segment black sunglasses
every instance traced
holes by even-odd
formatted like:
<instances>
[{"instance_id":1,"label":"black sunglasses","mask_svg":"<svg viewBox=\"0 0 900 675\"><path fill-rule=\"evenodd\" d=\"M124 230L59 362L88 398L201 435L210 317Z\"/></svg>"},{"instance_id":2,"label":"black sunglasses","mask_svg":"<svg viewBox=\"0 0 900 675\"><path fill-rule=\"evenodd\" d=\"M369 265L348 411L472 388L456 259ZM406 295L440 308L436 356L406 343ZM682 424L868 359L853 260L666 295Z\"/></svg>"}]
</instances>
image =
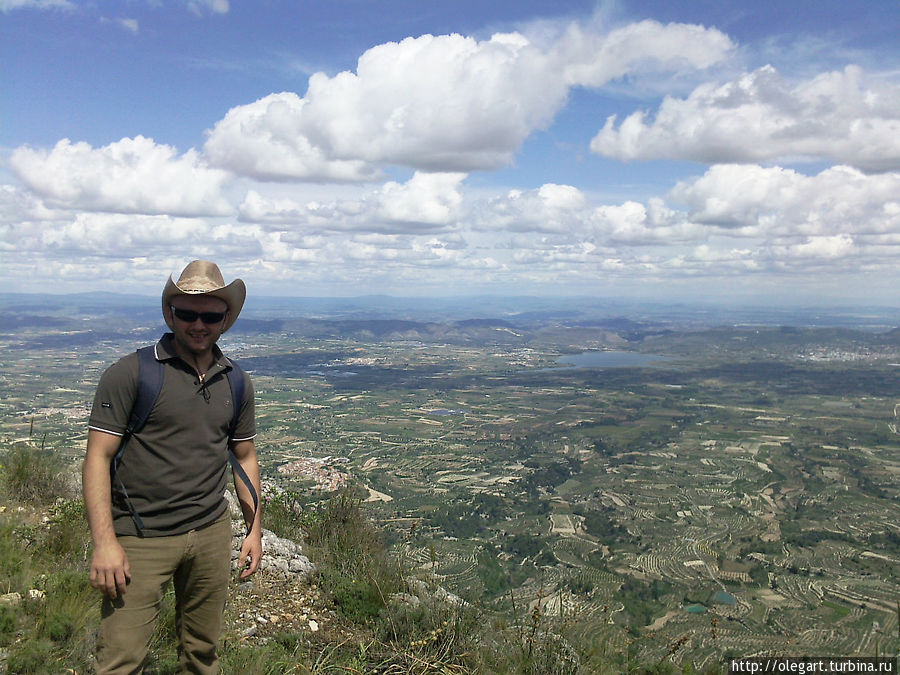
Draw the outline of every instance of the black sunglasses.
<instances>
[{"instance_id":1,"label":"black sunglasses","mask_svg":"<svg viewBox=\"0 0 900 675\"><path fill-rule=\"evenodd\" d=\"M215 324L223 321L227 312L198 312L193 310L183 309L170 305L173 315L180 320L187 323L194 323L198 318L205 324Z\"/></svg>"}]
</instances>

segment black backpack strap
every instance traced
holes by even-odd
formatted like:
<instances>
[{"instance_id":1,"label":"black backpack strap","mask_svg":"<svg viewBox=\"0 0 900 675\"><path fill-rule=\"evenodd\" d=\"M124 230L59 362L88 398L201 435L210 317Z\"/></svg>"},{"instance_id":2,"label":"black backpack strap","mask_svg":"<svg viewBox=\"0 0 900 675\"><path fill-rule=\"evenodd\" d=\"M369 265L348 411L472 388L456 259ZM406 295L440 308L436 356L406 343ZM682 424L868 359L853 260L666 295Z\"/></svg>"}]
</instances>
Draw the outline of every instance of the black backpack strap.
<instances>
[{"instance_id":1,"label":"black backpack strap","mask_svg":"<svg viewBox=\"0 0 900 675\"><path fill-rule=\"evenodd\" d=\"M136 398L129 421L129 430L133 433L138 432L143 428L156 401L160 394L163 382L164 370L163 364L156 359L155 346L148 346L137 350L139 361L139 374Z\"/></svg>"},{"instance_id":2,"label":"black backpack strap","mask_svg":"<svg viewBox=\"0 0 900 675\"><path fill-rule=\"evenodd\" d=\"M111 465L111 477L116 480L140 537L144 526L142 521L128 495L125 487L118 475L118 468L127 443L133 434L139 432L145 424L162 388L164 369L163 365L156 358L154 345L138 349L139 371L134 403L132 409L129 420Z\"/></svg>"},{"instance_id":3,"label":"black backpack strap","mask_svg":"<svg viewBox=\"0 0 900 675\"><path fill-rule=\"evenodd\" d=\"M229 437L229 441L233 436L237 426L243 402L245 391L245 377L243 369L235 362L229 359L231 366L231 370L226 372L226 376L228 380L231 391L233 406L233 411L232 420L228 431Z\"/></svg>"},{"instance_id":4,"label":"black backpack strap","mask_svg":"<svg viewBox=\"0 0 900 675\"><path fill-rule=\"evenodd\" d=\"M229 428L228 458L235 476L241 480L247 488L253 501L253 511L247 529L247 535L249 535L259 507L259 497L251 480L239 462L231 447L231 441L235 432L244 398L245 386L244 371L232 360L232 369L226 373L231 391L233 410L232 422Z\"/></svg>"},{"instance_id":5,"label":"black backpack strap","mask_svg":"<svg viewBox=\"0 0 900 675\"><path fill-rule=\"evenodd\" d=\"M258 507L258 496L250 478L239 462L233 451L229 447L228 455L228 459L236 476L240 478L250 492L253 502L253 510L252 515L247 526L246 537L252 530L252 525L255 520Z\"/></svg>"}]
</instances>

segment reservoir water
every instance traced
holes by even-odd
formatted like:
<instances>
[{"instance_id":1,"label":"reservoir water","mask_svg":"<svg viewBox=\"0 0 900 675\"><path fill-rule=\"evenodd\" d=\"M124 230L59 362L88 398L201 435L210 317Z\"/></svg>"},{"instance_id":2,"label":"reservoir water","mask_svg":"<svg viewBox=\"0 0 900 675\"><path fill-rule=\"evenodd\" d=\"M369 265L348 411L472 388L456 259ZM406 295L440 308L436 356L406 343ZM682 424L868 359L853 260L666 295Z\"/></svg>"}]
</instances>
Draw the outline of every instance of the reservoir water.
<instances>
[{"instance_id":1,"label":"reservoir water","mask_svg":"<svg viewBox=\"0 0 900 675\"><path fill-rule=\"evenodd\" d=\"M737 603L737 599L731 594L723 590L718 590L713 597L713 602L721 604L733 605Z\"/></svg>"},{"instance_id":2,"label":"reservoir water","mask_svg":"<svg viewBox=\"0 0 900 675\"><path fill-rule=\"evenodd\" d=\"M590 351L578 354L564 355L557 360L562 368L606 368L629 367L643 367L661 364L671 359L659 355L622 351Z\"/></svg>"}]
</instances>

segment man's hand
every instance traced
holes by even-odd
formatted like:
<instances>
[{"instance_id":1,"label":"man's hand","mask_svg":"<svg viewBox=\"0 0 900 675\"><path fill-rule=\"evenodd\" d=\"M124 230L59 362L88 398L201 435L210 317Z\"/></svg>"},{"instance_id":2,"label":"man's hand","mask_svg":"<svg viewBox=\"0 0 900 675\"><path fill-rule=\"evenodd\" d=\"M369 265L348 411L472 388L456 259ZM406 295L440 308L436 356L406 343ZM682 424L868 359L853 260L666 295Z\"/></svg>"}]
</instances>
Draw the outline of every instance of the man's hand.
<instances>
[{"instance_id":1,"label":"man's hand","mask_svg":"<svg viewBox=\"0 0 900 675\"><path fill-rule=\"evenodd\" d=\"M247 579L258 570L262 555L262 543L261 536L258 531L254 531L243 540L238 561L238 567L241 571L240 574L240 579Z\"/></svg>"},{"instance_id":2,"label":"man's hand","mask_svg":"<svg viewBox=\"0 0 900 675\"><path fill-rule=\"evenodd\" d=\"M110 463L120 444L121 438L113 434L91 429L88 434L87 451L83 466L83 490L85 505L94 545L90 574L91 585L113 599L124 594L130 578L130 568L127 556L118 541L114 531L111 508Z\"/></svg>"},{"instance_id":3,"label":"man's hand","mask_svg":"<svg viewBox=\"0 0 900 675\"><path fill-rule=\"evenodd\" d=\"M261 516L259 504L254 512L252 497L246 485L242 481L235 479L235 488L249 531L242 544L237 567L241 568L240 579L246 579L256 572L259 568L262 555ZM233 442L232 449L236 458L252 483L257 496L261 496L259 469L254 442L251 438L243 441Z\"/></svg>"},{"instance_id":4,"label":"man's hand","mask_svg":"<svg viewBox=\"0 0 900 675\"><path fill-rule=\"evenodd\" d=\"M90 579L91 585L112 599L125 594L127 585L130 581L130 565L126 554L117 540L101 546L95 546L91 562Z\"/></svg>"}]
</instances>

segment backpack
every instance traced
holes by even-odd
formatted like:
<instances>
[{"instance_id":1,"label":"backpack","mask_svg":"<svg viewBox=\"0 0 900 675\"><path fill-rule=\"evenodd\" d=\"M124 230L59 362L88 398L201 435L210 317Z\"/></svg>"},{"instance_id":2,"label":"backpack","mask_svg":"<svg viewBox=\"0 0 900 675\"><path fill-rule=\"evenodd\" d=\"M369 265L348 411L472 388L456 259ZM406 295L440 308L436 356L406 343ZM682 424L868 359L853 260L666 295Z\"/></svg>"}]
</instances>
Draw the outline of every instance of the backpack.
<instances>
[{"instance_id":1,"label":"backpack","mask_svg":"<svg viewBox=\"0 0 900 675\"><path fill-rule=\"evenodd\" d=\"M163 381L164 365L156 359L153 345L137 349L139 361L139 371L136 396L127 425L118 449L111 464L111 475L116 480L140 536L144 527L143 522L129 498L125 487L118 475L118 467L128 441L132 435L142 429L160 393ZM232 360L232 370L225 373L231 390L233 413L228 432L230 437L236 428L245 390L243 370ZM247 487L253 500L253 515L247 528L249 534L259 506L259 498L252 482L229 445L228 452L228 459L235 474Z\"/></svg>"}]
</instances>

